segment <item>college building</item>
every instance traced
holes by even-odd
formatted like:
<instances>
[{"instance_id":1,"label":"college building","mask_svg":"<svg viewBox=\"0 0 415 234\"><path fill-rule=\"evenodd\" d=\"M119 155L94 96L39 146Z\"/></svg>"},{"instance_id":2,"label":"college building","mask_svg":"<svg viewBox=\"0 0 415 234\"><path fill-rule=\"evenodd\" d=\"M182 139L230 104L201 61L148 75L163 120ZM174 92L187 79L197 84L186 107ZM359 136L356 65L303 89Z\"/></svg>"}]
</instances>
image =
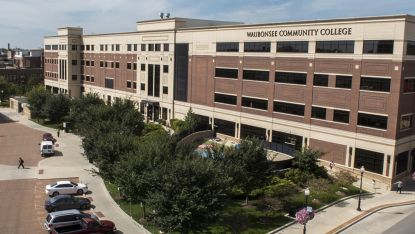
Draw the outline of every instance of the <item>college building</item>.
<instances>
[{"instance_id":1,"label":"college building","mask_svg":"<svg viewBox=\"0 0 415 234\"><path fill-rule=\"evenodd\" d=\"M136 101L137 106L147 119L153 121L184 117L189 108L220 134L239 139L254 135L267 141L270 149L289 155L305 146L324 151L323 162L335 162L337 167L357 172L362 165L366 170L365 176L389 184L410 174L415 168L415 130L413 122L415 105L415 17L407 15L252 24L180 18L168 18L137 22L137 32L83 35L83 29L78 27L59 28L56 36L49 36L44 38L45 78L45 87L53 93L63 93L75 98L88 93L96 93L109 103L119 99L130 99Z\"/></svg>"}]
</instances>

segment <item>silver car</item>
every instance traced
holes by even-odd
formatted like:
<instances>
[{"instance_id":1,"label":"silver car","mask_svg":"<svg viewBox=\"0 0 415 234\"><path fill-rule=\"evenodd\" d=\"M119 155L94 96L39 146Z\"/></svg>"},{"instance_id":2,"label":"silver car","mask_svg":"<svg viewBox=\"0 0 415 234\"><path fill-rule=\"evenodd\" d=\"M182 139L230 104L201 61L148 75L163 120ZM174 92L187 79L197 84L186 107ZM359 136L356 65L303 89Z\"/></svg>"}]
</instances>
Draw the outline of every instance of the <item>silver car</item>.
<instances>
[{"instance_id":1,"label":"silver car","mask_svg":"<svg viewBox=\"0 0 415 234\"><path fill-rule=\"evenodd\" d=\"M66 210L54 212L49 213L47 216L43 225L44 229L45 229L50 232L52 228L62 227L67 226L73 225L80 224L82 218L92 218L96 220L99 220L97 216L93 214L89 214L83 213L78 210L74 209L70 209L72 210Z\"/></svg>"},{"instance_id":2,"label":"silver car","mask_svg":"<svg viewBox=\"0 0 415 234\"><path fill-rule=\"evenodd\" d=\"M46 186L45 191L46 194L50 196L54 196L68 194L76 194L80 195L84 194L88 192L88 188L86 184L79 183L75 183L70 181L58 181L58 182Z\"/></svg>"}]
</instances>

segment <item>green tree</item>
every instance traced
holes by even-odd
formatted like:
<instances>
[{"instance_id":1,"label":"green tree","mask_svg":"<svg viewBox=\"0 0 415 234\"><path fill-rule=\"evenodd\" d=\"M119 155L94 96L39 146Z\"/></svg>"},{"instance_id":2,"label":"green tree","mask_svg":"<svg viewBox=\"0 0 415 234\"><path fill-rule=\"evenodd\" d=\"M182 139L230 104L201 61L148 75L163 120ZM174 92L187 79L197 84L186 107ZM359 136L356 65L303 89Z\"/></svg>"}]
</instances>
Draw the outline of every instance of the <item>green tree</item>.
<instances>
[{"instance_id":1,"label":"green tree","mask_svg":"<svg viewBox=\"0 0 415 234\"><path fill-rule=\"evenodd\" d=\"M70 99L66 96L62 94L57 94L59 95L53 95L49 96L46 100L46 102L42 108L43 114L43 115L51 121L55 123L59 123L63 118L64 117L68 115L70 108Z\"/></svg>"},{"instance_id":2,"label":"green tree","mask_svg":"<svg viewBox=\"0 0 415 234\"><path fill-rule=\"evenodd\" d=\"M189 109L184 119L185 126L187 130L191 133L193 133L198 125L199 125L199 121L196 115L193 113L192 108L189 108Z\"/></svg>"},{"instance_id":3,"label":"green tree","mask_svg":"<svg viewBox=\"0 0 415 234\"><path fill-rule=\"evenodd\" d=\"M46 117L43 110L46 102L49 98L52 95L42 86L37 86L31 90L28 94L28 98L29 108L31 110L31 114L37 119L42 118L46 118Z\"/></svg>"},{"instance_id":4,"label":"green tree","mask_svg":"<svg viewBox=\"0 0 415 234\"><path fill-rule=\"evenodd\" d=\"M155 189L150 190L146 200L147 205L154 209L154 213L148 213L148 220L159 227L162 231L169 232L176 231L182 233L188 233L202 228L208 223L215 219L222 207L228 192L229 181L221 169L220 170L212 160L198 157L193 158L177 158L159 167L157 171L158 182Z\"/></svg>"},{"instance_id":5,"label":"green tree","mask_svg":"<svg viewBox=\"0 0 415 234\"><path fill-rule=\"evenodd\" d=\"M20 94L18 86L4 79L3 75L1 78L0 76L0 101L8 101L9 98L14 95L18 95Z\"/></svg>"}]
</instances>

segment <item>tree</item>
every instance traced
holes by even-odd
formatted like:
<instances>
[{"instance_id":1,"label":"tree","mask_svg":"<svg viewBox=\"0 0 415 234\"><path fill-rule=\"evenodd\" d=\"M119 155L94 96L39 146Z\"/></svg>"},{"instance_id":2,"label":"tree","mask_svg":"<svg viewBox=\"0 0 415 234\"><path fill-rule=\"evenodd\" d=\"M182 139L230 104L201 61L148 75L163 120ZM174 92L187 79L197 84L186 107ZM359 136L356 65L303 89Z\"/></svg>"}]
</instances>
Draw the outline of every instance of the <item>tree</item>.
<instances>
[{"instance_id":1,"label":"tree","mask_svg":"<svg viewBox=\"0 0 415 234\"><path fill-rule=\"evenodd\" d=\"M47 117L50 121L57 123L61 121L64 117L68 115L70 108L70 99L66 96L62 94L57 94L59 95L53 95L49 96L46 100L46 102L42 109L43 111L43 116Z\"/></svg>"},{"instance_id":2,"label":"tree","mask_svg":"<svg viewBox=\"0 0 415 234\"><path fill-rule=\"evenodd\" d=\"M37 86L31 90L28 94L28 98L29 108L31 110L31 114L37 118L37 119L46 117L43 110L45 104L47 100L51 95L43 86Z\"/></svg>"},{"instance_id":3,"label":"tree","mask_svg":"<svg viewBox=\"0 0 415 234\"><path fill-rule=\"evenodd\" d=\"M148 220L159 227L162 231L169 232L176 231L182 233L188 233L202 228L217 217L218 212L223 206L224 201L227 195L227 191L229 186L227 177L216 165L212 160L198 157L193 158L178 158L157 168L157 174L159 179L155 189L151 189L147 197L146 202L155 212L148 215Z\"/></svg>"},{"instance_id":4,"label":"tree","mask_svg":"<svg viewBox=\"0 0 415 234\"><path fill-rule=\"evenodd\" d=\"M3 76L1 76L0 79L0 101L7 101L10 96L16 95L20 93L19 90L18 86L5 80Z\"/></svg>"},{"instance_id":5,"label":"tree","mask_svg":"<svg viewBox=\"0 0 415 234\"><path fill-rule=\"evenodd\" d=\"M91 122L85 120L89 120L90 115L89 110L92 106L103 106L105 105L104 100L100 99L98 95L94 93L94 94L89 93L85 95L71 101L71 105L68 119L71 122L74 129L82 129L82 127L86 127L84 125L85 122Z\"/></svg>"},{"instance_id":6,"label":"tree","mask_svg":"<svg viewBox=\"0 0 415 234\"><path fill-rule=\"evenodd\" d=\"M199 123L199 121L196 115L193 113L192 108L189 108L189 109L184 119L185 126L187 130L191 133L193 133L198 125Z\"/></svg>"}]
</instances>

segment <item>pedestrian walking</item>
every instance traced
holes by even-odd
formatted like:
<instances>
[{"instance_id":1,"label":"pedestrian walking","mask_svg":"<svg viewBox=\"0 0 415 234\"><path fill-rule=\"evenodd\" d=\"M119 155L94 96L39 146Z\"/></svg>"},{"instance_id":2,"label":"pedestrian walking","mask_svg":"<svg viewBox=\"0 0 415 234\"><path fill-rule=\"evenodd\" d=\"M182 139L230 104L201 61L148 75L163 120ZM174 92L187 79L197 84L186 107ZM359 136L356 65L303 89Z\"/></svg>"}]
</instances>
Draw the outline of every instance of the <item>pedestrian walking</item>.
<instances>
[{"instance_id":1,"label":"pedestrian walking","mask_svg":"<svg viewBox=\"0 0 415 234\"><path fill-rule=\"evenodd\" d=\"M57 135L59 138L60 134L60 129L58 128Z\"/></svg>"},{"instance_id":2,"label":"pedestrian walking","mask_svg":"<svg viewBox=\"0 0 415 234\"><path fill-rule=\"evenodd\" d=\"M332 170L333 170L334 165L335 165L333 161L331 161L329 165L331 171Z\"/></svg>"},{"instance_id":3,"label":"pedestrian walking","mask_svg":"<svg viewBox=\"0 0 415 234\"><path fill-rule=\"evenodd\" d=\"M24 165L24 161L20 156L19 159L19 164L18 169L20 169L20 167L23 167L23 170L25 168Z\"/></svg>"},{"instance_id":4,"label":"pedestrian walking","mask_svg":"<svg viewBox=\"0 0 415 234\"><path fill-rule=\"evenodd\" d=\"M401 194L402 192L403 182L400 180L395 183L393 184L397 184L397 188L396 193L400 192L398 193Z\"/></svg>"}]
</instances>

